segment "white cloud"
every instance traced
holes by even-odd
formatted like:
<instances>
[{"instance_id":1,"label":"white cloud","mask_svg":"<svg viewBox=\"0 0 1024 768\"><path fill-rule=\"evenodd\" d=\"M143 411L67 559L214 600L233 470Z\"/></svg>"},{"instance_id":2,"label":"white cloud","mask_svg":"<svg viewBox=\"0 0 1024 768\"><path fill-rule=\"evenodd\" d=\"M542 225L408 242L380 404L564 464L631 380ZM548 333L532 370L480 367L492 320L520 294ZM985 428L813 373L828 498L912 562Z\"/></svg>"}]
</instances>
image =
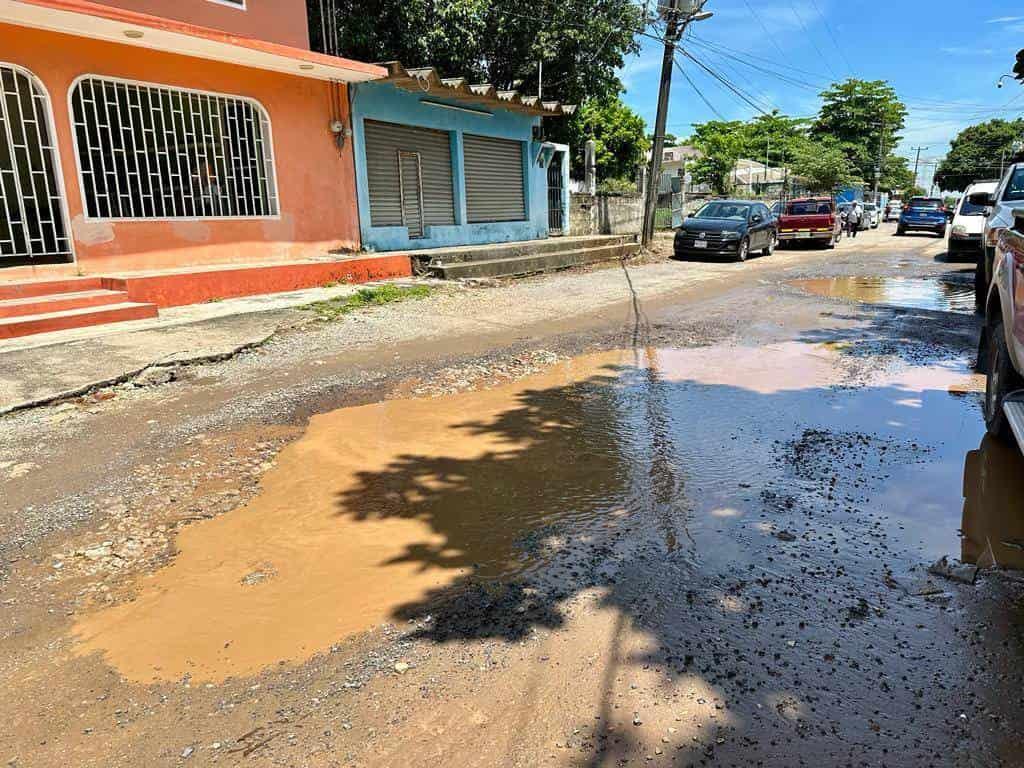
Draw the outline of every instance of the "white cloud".
<instances>
[{"instance_id":1,"label":"white cloud","mask_svg":"<svg viewBox=\"0 0 1024 768\"><path fill-rule=\"evenodd\" d=\"M991 56L996 52L992 49L988 48L979 48L960 46L940 47L940 51L949 55L960 56Z\"/></svg>"},{"instance_id":2,"label":"white cloud","mask_svg":"<svg viewBox=\"0 0 1024 768\"><path fill-rule=\"evenodd\" d=\"M1024 16L1002 16L987 20L986 24L997 24L1010 23L1024 21Z\"/></svg>"}]
</instances>

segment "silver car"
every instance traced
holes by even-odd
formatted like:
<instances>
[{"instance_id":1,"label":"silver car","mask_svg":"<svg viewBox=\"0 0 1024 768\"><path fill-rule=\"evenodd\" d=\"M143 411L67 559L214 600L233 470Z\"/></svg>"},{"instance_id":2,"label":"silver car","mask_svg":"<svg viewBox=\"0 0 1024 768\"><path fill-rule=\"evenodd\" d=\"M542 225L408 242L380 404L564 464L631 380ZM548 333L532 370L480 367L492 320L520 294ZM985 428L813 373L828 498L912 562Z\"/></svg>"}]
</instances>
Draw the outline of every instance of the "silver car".
<instances>
[{"instance_id":1,"label":"silver car","mask_svg":"<svg viewBox=\"0 0 1024 768\"><path fill-rule=\"evenodd\" d=\"M865 219L869 222L870 228L874 229L879 227L881 219L880 211L875 203L865 203L863 206L865 213Z\"/></svg>"}]
</instances>

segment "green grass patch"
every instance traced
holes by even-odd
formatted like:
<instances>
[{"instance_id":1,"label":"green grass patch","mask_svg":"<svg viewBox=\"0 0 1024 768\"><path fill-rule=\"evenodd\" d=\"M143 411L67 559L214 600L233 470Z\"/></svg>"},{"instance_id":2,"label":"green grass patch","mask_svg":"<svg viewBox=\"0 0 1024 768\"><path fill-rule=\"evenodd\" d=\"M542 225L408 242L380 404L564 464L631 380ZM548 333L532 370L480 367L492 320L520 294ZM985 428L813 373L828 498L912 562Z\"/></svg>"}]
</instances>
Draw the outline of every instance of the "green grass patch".
<instances>
[{"instance_id":1,"label":"green grass patch","mask_svg":"<svg viewBox=\"0 0 1024 768\"><path fill-rule=\"evenodd\" d=\"M431 288L425 285L401 286L389 284L377 287L361 288L353 294L311 303L301 308L315 312L321 319L332 320L360 309L413 299L423 298L431 293Z\"/></svg>"}]
</instances>

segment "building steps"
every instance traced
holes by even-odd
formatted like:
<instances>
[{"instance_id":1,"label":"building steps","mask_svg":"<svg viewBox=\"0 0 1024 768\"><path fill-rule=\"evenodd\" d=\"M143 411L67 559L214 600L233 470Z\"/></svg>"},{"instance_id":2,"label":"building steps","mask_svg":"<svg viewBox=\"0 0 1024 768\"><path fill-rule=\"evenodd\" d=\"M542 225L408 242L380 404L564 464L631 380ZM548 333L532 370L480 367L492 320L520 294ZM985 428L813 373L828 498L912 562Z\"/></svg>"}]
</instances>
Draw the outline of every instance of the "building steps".
<instances>
[{"instance_id":1,"label":"building steps","mask_svg":"<svg viewBox=\"0 0 1024 768\"><path fill-rule=\"evenodd\" d=\"M636 239L633 235L555 237L539 240L468 246L461 246L433 249L421 252L412 252L413 257L429 267L474 261L491 261L598 247L635 243Z\"/></svg>"},{"instance_id":2,"label":"building steps","mask_svg":"<svg viewBox=\"0 0 1024 768\"><path fill-rule=\"evenodd\" d=\"M541 252L487 259L479 259L431 265L430 270L434 275L446 279L509 277L540 273L622 258L637 253L640 247L632 237L623 241L589 247L580 247L558 250L545 249Z\"/></svg>"},{"instance_id":3,"label":"building steps","mask_svg":"<svg viewBox=\"0 0 1024 768\"><path fill-rule=\"evenodd\" d=\"M70 278L51 280L36 280L7 283L0 282L0 301L22 299L61 293L90 291L104 288L101 277L75 277Z\"/></svg>"},{"instance_id":4,"label":"building steps","mask_svg":"<svg viewBox=\"0 0 1024 768\"><path fill-rule=\"evenodd\" d=\"M8 339L55 331L157 317L158 309L153 303L122 302L74 309L11 317L0 319L0 339Z\"/></svg>"},{"instance_id":5,"label":"building steps","mask_svg":"<svg viewBox=\"0 0 1024 768\"><path fill-rule=\"evenodd\" d=\"M99 289L92 290L56 293L25 298L0 300L0 319L43 314L49 314L71 310L128 302L129 298L127 292Z\"/></svg>"}]
</instances>

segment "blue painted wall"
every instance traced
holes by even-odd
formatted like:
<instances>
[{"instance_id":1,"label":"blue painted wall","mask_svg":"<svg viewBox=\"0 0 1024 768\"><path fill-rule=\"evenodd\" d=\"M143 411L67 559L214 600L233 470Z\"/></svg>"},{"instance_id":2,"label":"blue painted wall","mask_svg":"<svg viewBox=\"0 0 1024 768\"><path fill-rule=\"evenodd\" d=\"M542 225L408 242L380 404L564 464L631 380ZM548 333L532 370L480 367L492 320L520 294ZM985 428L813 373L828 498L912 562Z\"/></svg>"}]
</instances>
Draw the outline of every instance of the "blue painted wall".
<instances>
[{"instance_id":1,"label":"blue painted wall","mask_svg":"<svg viewBox=\"0 0 1024 768\"><path fill-rule=\"evenodd\" d=\"M362 245L364 249L376 251L414 249L538 239L548 237L547 163L550 159L550 151L542 153L542 144L532 140L532 127L540 124L541 118L483 106L463 104L442 98L431 92L416 93L405 91L387 83L367 82L350 86L357 191ZM410 239L405 227L375 227L371 225L366 165L364 123L367 119L446 131L451 135L455 213L455 226L426 226L425 237ZM522 141L524 166L526 221L467 224L462 145L464 132ZM483 115L428 105L425 101L441 102L488 112ZM564 208L567 217L569 180L568 156L563 161ZM544 158L540 166L537 158Z\"/></svg>"}]
</instances>

